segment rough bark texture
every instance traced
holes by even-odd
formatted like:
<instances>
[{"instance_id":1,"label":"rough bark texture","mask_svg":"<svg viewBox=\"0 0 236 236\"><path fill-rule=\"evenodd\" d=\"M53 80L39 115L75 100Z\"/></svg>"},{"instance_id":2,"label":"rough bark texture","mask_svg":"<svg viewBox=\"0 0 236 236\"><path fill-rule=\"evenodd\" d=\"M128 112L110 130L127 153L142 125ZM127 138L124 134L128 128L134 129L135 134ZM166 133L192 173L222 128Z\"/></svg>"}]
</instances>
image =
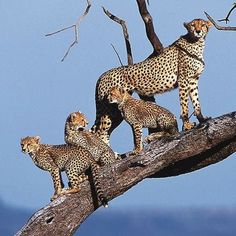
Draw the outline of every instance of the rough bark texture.
<instances>
[{"instance_id":1,"label":"rough bark texture","mask_svg":"<svg viewBox=\"0 0 236 236\"><path fill-rule=\"evenodd\" d=\"M173 176L190 172L218 162L226 158L236 151L236 111L210 120L189 131L183 132L175 137L159 140L157 140L146 146L142 154L133 158L126 158L110 166L106 166L100 169L100 178L106 194L109 200L110 200L122 194L133 186L147 177L155 178ZM100 206L94 193L94 189L90 185L89 181L85 181L81 188L81 192L75 194L62 196L57 199L34 214L27 223L16 235L20 236L31 235L37 236L50 235L64 235L62 236L72 235L84 220Z\"/></svg>"},{"instance_id":2,"label":"rough bark texture","mask_svg":"<svg viewBox=\"0 0 236 236\"><path fill-rule=\"evenodd\" d=\"M145 25L146 30L146 34L148 39L152 45L153 47L153 53L148 57L150 58L158 55L162 53L163 51L163 46L157 35L156 35L153 23L152 17L148 11L147 9L146 2L145 0L136 0L138 5L139 11Z\"/></svg>"}]
</instances>

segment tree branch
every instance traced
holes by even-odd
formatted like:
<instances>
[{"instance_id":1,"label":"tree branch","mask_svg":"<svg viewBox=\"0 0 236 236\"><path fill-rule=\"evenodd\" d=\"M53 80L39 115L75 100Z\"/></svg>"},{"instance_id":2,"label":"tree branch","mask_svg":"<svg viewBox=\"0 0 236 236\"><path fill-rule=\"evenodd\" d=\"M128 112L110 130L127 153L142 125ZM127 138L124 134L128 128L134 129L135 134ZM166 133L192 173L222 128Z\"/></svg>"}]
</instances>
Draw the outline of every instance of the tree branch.
<instances>
[{"instance_id":1,"label":"tree branch","mask_svg":"<svg viewBox=\"0 0 236 236\"><path fill-rule=\"evenodd\" d=\"M236 31L236 27L232 27L228 26L227 27L219 26L208 13L205 12L206 15L210 22L214 25L216 29L221 30L223 30Z\"/></svg>"},{"instance_id":2,"label":"tree branch","mask_svg":"<svg viewBox=\"0 0 236 236\"><path fill-rule=\"evenodd\" d=\"M142 154L132 158L126 158L111 165L104 166L100 170L100 179L108 199L111 200L120 195L147 177L155 178L173 176L190 172L205 167L223 160L236 151L236 112L234 112L209 120L193 129L185 132L180 133L177 137L171 137L164 139L155 141L146 146ZM81 192L75 194L62 196L51 203L34 214L24 227L15 235L19 236L32 235L36 236L51 235L72 235L82 222L93 212L100 206L88 181L85 181L81 187Z\"/></svg>"},{"instance_id":3,"label":"tree branch","mask_svg":"<svg viewBox=\"0 0 236 236\"><path fill-rule=\"evenodd\" d=\"M218 21L220 22L225 21L227 25L228 21L229 23L229 18L231 14L236 7L236 3L234 3L233 6L228 13L226 17L226 18L219 20Z\"/></svg>"},{"instance_id":4,"label":"tree branch","mask_svg":"<svg viewBox=\"0 0 236 236\"><path fill-rule=\"evenodd\" d=\"M145 0L136 0L137 2L140 14L144 22L146 30L146 34L149 40L153 47L153 53L148 57L150 58L158 55L162 53L163 49L163 46L156 34L154 28L153 21L151 16L147 9L146 2Z\"/></svg>"},{"instance_id":5,"label":"tree branch","mask_svg":"<svg viewBox=\"0 0 236 236\"><path fill-rule=\"evenodd\" d=\"M127 27L125 21L119 18L107 10L103 7L102 7L104 12L108 17L122 26L124 38L125 40L126 49L127 53L127 61L128 65L129 65L133 64L133 60L131 46L129 39L129 36Z\"/></svg>"},{"instance_id":6,"label":"tree branch","mask_svg":"<svg viewBox=\"0 0 236 236\"><path fill-rule=\"evenodd\" d=\"M74 28L74 34L75 38L74 40L69 46L65 54L61 60L63 62L68 55L73 46L77 44L78 43L79 35L79 30L78 32L79 26L81 22L85 17L88 13L91 6L91 0L87 0L87 6L84 13L79 17L75 24L72 25L61 29L51 33L44 35L47 36L51 36L61 32L67 30L71 28Z\"/></svg>"}]
</instances>

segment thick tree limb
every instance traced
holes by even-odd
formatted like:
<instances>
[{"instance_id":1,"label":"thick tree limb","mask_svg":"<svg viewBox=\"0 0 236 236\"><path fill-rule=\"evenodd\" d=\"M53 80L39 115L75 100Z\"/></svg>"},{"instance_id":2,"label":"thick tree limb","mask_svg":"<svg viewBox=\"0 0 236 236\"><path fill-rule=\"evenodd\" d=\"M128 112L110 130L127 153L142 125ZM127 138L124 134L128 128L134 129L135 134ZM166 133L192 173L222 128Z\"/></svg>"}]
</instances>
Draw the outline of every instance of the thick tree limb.
<instances>
[{"instance_id":1,"label":"thick tree limb","mask_svg":"<svg viewBox=\"0 0 236 236\"><path fill-rule=\"evenodd\" d=\"M78 29L81 22L85 17L88 13L91 6L91 0L87 0L87 6L84 13L79 17L75 24L72 25L61 29L51 33L44 35L47 36L51 36L61 32L69 29L74 28L74 36L75 36L74 40L69 46L65 54L61 60L63 62L68 55L73 46L75 46L78 42L79 37L79 33Z\"/></svg>"},{"instance_id":2,"label":"thick tree limb","mask_svg":"<svg viewBox=\"0 0 236 236\"><path fill-rule=\"evenodd\" d=\"M210 21L211 21L213 25L214 25L216 29L221 30L236 31L236 27L232 27L228 26L227 27L221 26L219 26L209 14L205 12L206 15L209 20Z\"/></svg>"},{"instance_id":3,"label":"thick tree limb","mask_svg":"<svg viewBox=\"0 0 236 236\"><path fill-rule=\"evenodd\" d=\"M161 42L157 36L154 29L152 18L150 14L147 9L146 2L145 0L136 0L137 2L140 14L144 22L146 30L146 34L149 40L153 47L153 53L148 57L150 58L160 54L163 50L163 46Z\"/></svg>"},{"instance_id":4,"label":"thick tree limb","mask_svg":"<svg viewBox=\"0 0 236 236\"><path fill-rule=\"evenodd\" d=\"M119 18L107 10L103 7L102 7L104 12L108 17L122 26L123 33L125 41L126 48L127 54L127 61L129 65L132 64L133 64L133 60L131 46L129 39L129 36L127 27L125 21Z\"/></svg>"},{"instance_id":5,"label":"thick tree limb","mask_svg":"<svg viewBox=\"0 0 236 236\"><path fill-rule=\"evenodd\" d=\"M101 181L108 198L110 200L120 195L144 179L150 177L155 178L173 176L190 172L218 162L226 158L236 151L236 111L208 121L189 131L183 132L177 137L159 140L157 140L146 146L142 154L133 158L127 158L117 162L110 166L102 167L100 173ZM53 235L71 235L88 216L100 206L92 190L88 181L86 181L81 188L81 192L70 195L62 196L34 214L28 222L17 234L17 236L34 235L34 236Z\"/></svg>"}]
</instances>

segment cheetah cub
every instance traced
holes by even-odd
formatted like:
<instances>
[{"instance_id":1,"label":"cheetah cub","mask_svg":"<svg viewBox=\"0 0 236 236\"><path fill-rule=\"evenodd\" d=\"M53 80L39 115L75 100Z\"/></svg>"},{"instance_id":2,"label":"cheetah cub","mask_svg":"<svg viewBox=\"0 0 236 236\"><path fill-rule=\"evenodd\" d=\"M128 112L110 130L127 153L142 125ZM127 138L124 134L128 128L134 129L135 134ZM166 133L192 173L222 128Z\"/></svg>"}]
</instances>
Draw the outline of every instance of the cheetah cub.
<instances>
[{"instance_id":1,"label":"cheetah cub","mask_svg":"<svg viewBox=\"0 0 236 236\"><path fill-rule=\"evenodd\" d=\"M130 154L134 155L139 154L142 150L142 128L157 128L159 132L151 135L153 136L149 138L152 139L154 134L157 137L173 135L178 134L178 130L176 118L173 114L166 109L151 102L140 100L135 99L126 91L120 88L112 88L109 93L108 97L109 103L118 103L118 108L121 112L124 118L131 126L133 131L134 143L134 151Z\"/></svg>"},{"instance_id":2,"label":"cheetah cub","mask_svg":"<svg viewBox=\"0 0 236 236\"><path fill-rule=\"evenodd\" d=\"M85 129L88 123L86 118L85 115L80 112L73 112L67 117L65 125L65 141L67 144L71 144L83 147L91 153L95 160L97 162L101 165L110 164L120 159L118 155L114 153L112 149L105 143L101 140L97 134L93 133L88 130ZM100 125L100 129L101 130L109 128L109 122L106 122L106 117L104 117ZM103 126L104 124L104 128L102 126Z\"/></svg>"},{"instance_id":3,"label":"cheetah cub","mask_svg":"<svg viewBox=\"0 0 236 236\"><path fill-rule=\"evenodd\" d=\"M36 166L43 170L47 171L51 174L54 186L55 192L51 200L54 200L62 194L79 192L79 175L83 174L90 166L98 196L104 206L108 206L107 201L103 194L98 177L98 166L94 159L88 151L81 147L70 146L65 144L61 145L56 145L40 144L40 136L35 136L31 137L27 136L27 137L21 139L21 148L24 153L28 153L32 159ZM68 178L71 186L67 189L62 189L62 184L60 172L65 171Z\"/></svg>"}]
</instances>

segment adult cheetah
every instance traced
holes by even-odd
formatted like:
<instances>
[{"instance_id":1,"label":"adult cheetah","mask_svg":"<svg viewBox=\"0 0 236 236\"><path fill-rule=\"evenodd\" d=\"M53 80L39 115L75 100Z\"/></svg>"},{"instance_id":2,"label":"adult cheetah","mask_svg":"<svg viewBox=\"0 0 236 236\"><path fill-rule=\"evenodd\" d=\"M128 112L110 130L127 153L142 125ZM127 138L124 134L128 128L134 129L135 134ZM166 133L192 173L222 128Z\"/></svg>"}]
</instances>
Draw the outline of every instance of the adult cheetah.
<instances>
[{"instance_id":1,"label":"adult cheetah","mask_svg":"<svg viewBox=\"0 0 236 236\"><path fill-rule=\"evenodd\" d=\"M189 122L188 113L188 100L189 96L193 105L195 115L200 123L208 118L202 116L198 93L198 79L204 68L203 54L205 43L205 39L210 27L213 26L211 22L200 19L196 19L188 23L183 23L188 33L182 36L170 46L164 49L163 54L136 64L116 68L108 71L101 75L96 85L96 119L93 127L96 133L99 131L99 126L101 118L107 115L110 119L112 123L107 135L102 136L103 141L109 144L109 136L114 129L122 122L123 118L116 104L109 104L107 96L112 87L121 87L131 93L134 91L140 95L148 98L152 97L156 94L163 93L179 87L179 93L181 109L181 116L183 123L183 129L185 130L193 128L194 124Z\"/></svg>"}]
</instances>

